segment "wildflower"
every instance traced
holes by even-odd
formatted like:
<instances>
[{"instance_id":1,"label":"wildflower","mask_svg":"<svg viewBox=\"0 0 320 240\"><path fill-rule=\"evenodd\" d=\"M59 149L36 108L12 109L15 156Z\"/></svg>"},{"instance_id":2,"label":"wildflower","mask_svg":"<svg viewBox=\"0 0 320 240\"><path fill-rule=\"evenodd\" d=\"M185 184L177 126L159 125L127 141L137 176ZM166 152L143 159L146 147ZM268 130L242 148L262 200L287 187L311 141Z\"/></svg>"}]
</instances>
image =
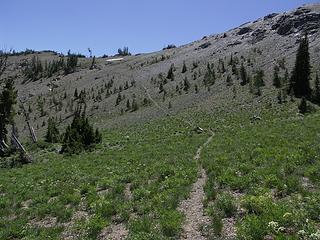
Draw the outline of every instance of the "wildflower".
<instances>
[{"instance_id":1,"label":"wildflower","mask_svg":"<svg viewBox=\"0 0 320 240\"><path fill-rule=\"evenodd\" d=\"M292 216L292 213L286 212L283 216L283 218L287 218Z\"/></svg>"},{"instance_id":2,"label":"wildflower","mask_svg":"<svg viewBox=\"0 0 320 240\"><path fill-rule=\"evenodd\" d=\"M297 232L299 233L297 234L302 236L306 234L305 230L300 230Z\"/></svg>"},{"instance_id":3,"label":"wildflower","mask_svg":"<svg viewBox=\"0 0 320 240\"><path fill-rule=\"evenodd\" d=\"M318 231L316 233L312 233L310 236L310 239L315 240L320 240L320 230L316 230Z\"/></svg>"},{"instance_id":4,"label":"wildflower","mask_svg":"<svg viewBox=\"0 0 320 240\"><path fill-rule=\"evenodd\" d=\"M274 230L276 230L278 227L278 222L272 221L268 223L268 228L270 228Z\"/></svg>"}]
</instances>

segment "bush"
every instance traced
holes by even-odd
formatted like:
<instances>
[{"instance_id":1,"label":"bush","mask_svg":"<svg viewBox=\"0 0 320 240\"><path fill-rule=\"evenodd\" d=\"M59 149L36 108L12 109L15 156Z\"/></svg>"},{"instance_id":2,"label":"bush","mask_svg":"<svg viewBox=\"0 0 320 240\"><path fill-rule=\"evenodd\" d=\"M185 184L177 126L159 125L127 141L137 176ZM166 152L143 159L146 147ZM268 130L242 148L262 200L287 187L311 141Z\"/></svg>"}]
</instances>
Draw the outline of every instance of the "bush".
<instances>
[{"instance_id":1,"label":"bush","mask_svg":"<svg viewBox=\"0 0 320 240\"><path fill-rule=\"evenodd\" d=\"M80 152L83 150L89 149L91 147L95 144L102 142L102 136L97 128L95 132L93 129L85 115L85 111L81 113L81 110L76 110L72 124L68 126L64 135L63 143L61 152L64 153L71 153L71 154Z\"/></svg>"},{"instance_id":2,"label":"bush","mask_svg":"<svg viewBox=\"0 0 320 240\"><path fill-rule=\"evenodd\" d=\"M45 138L45 141L49 143L55 143L59 142L60 138L59 130L58 130L56 121L52 118L49 118L48 122L48 126L47 131Z\"/></svg>"},{"instance_id":3,"label":"bush","mask_svg":"<svg viewBox=\"0 0 320 240\"><path fill-rule=\"evenodd\" d=\"M163 213L161 218L160 221L161 228L164 235L168 237L173 237L177 236L180 231L183 218L181 213L180 213L176 211L167 211Z\"/></svg>"},{"instance_id":4,"label":"bush","mask_svg":"<svg viewBox=\"0 0 320 240\"><path fill-rule=\"evenodd\" d=\"M217 199L215 203L216 208L220 210L224 217L231 217L236 213L237 209L235 202L235 201L232 195L228 193L225 193L218 195Z\"/></svg>"}]
</instances>

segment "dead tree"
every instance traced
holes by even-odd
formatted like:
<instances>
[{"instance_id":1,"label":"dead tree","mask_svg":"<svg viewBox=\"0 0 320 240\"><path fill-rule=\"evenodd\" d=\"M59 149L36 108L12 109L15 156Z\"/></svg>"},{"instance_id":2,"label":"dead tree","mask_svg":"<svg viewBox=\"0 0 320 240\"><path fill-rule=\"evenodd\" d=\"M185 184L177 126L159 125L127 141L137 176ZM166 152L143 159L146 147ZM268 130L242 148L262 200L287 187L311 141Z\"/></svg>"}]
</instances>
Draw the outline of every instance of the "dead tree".
<instances>
[{"instance_id":1,"label":"dead tree","mask_svg":"<svg viewBox=\"0 0 320 240\"><path fill-rule=\"evenodd\" d=\"M24 103L20 98L19 100L21 104L20 105L20 109L21 107L24 116L27 123L27 124L32 142L35 143L37 142L37 138L33 127L32 127L30 123L30 119L29 114L25 108Z\"/></svg>"},{"instance_id":2,"label":"dead tree","mask_svg":"<svg viewBox=\"0 0 320 240\"><path fill-rule=\"evenodd\" d=\"M3 50L1 50L0 53L0 79L6 69L7 65L7 62L9 53Z\"/></svg>"},{"instance_id":3,"label":"dead tree","mask_svg":"<svg viewBox=\"0 0 320 240\"><path fill-rule=\"evenodd\" d=\"M32 162L32 158L27 152L19 140L15 135L13 132L11 138L12 142L16 148L17 149L19 150L20 154L20 159L21 157L20 161L23 163L30 163Z\"/></svg>"}]
</instances>

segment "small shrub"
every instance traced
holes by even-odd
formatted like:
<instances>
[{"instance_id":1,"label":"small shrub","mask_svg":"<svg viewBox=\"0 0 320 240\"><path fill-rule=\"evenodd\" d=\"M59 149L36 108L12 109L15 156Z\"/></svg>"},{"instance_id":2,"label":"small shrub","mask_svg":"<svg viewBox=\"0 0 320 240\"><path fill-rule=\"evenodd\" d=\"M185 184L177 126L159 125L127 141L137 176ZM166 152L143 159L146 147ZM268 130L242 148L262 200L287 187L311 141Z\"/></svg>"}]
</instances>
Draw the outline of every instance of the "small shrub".
<instances>
[{"instance_id":1,"label":"small shrub","mask_svg":"<svg viewBox=\"0 0 320 240\"><path fill-rule=\"evenodd\" d=\"M235 201L232 195L227 193L223 193L223 194L218 195L215 205L217 209L219 209L225 217L231 217L236 213L237 209L235 202Z\"/></svg>"}]
</instances>

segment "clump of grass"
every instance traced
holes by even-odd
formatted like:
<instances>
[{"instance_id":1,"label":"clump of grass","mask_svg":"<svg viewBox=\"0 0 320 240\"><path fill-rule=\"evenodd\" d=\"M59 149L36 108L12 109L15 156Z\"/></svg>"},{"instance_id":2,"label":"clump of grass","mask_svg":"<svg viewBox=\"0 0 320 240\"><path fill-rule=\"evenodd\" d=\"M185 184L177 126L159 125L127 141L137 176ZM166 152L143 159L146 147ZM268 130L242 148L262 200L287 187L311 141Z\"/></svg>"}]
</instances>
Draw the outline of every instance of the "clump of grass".
<instances>
[{"instance_id":1,"label":"clump of grass","mask_svg":"<svg viewBox=\"0 0 320 240\"><path fill-rule=\"evenodd\" d=\"M233 196L231 194L227 193L221 193L223 194L219 194L215 202L215 208L219 210L222 214L225 217L229 218L235 215L237 208L236 203Z\"/></svg>"}]
</instances>

